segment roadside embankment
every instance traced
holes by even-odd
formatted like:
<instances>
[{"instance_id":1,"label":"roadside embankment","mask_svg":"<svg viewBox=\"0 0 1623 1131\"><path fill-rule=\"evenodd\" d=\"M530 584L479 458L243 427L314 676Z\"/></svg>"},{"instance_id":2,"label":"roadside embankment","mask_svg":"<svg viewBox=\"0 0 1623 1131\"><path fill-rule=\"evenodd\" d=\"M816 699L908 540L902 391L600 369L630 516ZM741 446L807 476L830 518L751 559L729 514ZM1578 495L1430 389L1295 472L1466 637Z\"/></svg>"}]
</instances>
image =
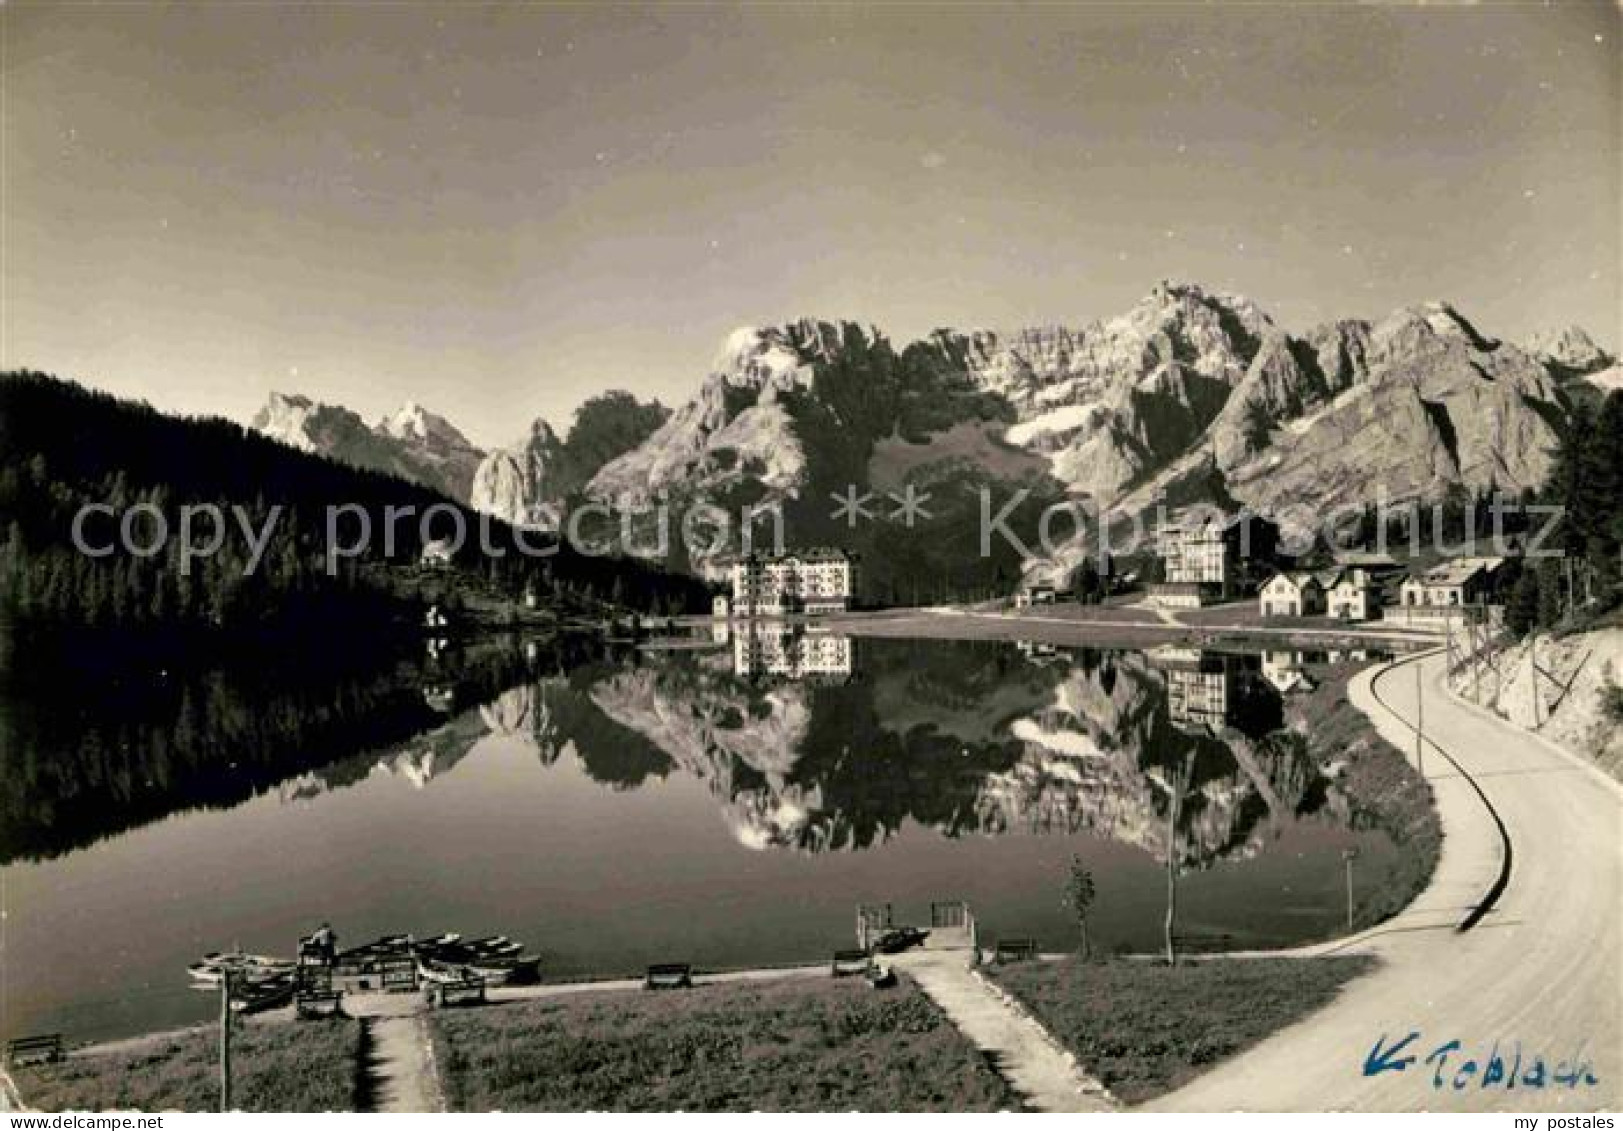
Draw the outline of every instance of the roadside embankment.
<instances>
[{"instance_id":1,"label":"roadside embankment","mask_svg":"<svg viewBox=\"0 0 1623 1131\"><path fill-rule=\"evenodd\" d=\"M1491 711L1516 726L1534 732L1594 764L1611 777L1623 782L1623 628L1614 627L1562 636L1538 634L1459 666L1451 673L1450 686L1454 693Z\"/></svg>"}]
</instances>

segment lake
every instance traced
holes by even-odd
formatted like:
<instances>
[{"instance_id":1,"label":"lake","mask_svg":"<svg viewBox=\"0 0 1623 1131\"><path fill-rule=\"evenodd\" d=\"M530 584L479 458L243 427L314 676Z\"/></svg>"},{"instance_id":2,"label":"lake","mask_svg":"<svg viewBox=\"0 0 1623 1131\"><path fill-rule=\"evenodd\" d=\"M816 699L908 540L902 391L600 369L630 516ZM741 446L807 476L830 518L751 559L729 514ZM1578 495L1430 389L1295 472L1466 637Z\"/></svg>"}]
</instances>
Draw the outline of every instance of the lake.
<instances>
[{"instance_id":1,"label":"lake","mask_svg":"<svg viewBox=\"0 0 1623 1131\"><path fill-rule=\"evenodd\" d=\"M1072 853L1091 868L1099 891L1090 929L1097 947L1150 951L1161 942L1167 854L1178 860L1179 933L1242 946L1288 944L1333 934L1345 915L1342 850L1356 848L1359 882L1375 882L1398 851L1308 755L1290 703L1334 657L1160 650L1151 654L1012 644L852 639L826 632L761 630L704 647L658 653L510 640L362 660L327 654L186 671L123 648L62 664L9 661L0 698L0 880L4 896L3 1023L7 1035L59 1030L81 1041L194 1022L212 1015L214 998L189 990L184 968L203 952L232 947L289 955L298 935L329 919L346 945L391 932L508 934L540 953L548 980L627 973L655 961L687 961L709 968L820 960L853 943L857 903L892 903L900 920L927 922L932 900L967 900L987 941L1020 934L1059 950L1075 944L1060 893ZM1187 772L1176 830L1167 830L1172 793Z\"/></svg>"}]
</instances>

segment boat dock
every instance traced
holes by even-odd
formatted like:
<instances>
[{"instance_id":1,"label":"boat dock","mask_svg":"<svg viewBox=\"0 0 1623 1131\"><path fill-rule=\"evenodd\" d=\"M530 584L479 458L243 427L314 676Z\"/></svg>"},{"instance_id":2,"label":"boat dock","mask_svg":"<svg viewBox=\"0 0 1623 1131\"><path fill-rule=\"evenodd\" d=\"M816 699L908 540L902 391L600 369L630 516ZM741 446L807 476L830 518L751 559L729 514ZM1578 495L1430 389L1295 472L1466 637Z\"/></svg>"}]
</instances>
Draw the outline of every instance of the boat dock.
<instances>
[{"instance_id":1,"label":"boat dock","mask_svg":"<svg viewBox=\"0 0 1623 1131\"><path fill-rule=\"evenodd\" d=\"M928 926L897 921L892 904L859 904L856 911L856 940L858 948L869 951L885 949L887 935L899 941L911 934L920 937L919 946L926 950L971 950L978 946L978 928L968 904L962 901L937 901L931 903Z\"/></svg>"}]
</instances>

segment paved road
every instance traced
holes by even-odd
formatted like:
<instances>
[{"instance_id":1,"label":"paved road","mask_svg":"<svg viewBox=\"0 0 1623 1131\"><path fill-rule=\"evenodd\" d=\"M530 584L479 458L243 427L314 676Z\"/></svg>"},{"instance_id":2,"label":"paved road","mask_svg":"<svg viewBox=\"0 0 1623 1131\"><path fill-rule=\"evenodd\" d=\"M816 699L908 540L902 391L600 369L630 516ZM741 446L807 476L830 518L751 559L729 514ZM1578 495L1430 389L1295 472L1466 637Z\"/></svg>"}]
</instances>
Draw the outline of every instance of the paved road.
<instances>
[{"instance_id":1,"label":"paved road","mask_svg":"<svg viewBox=\"0 0 1623 1131\"><path fill-rule=\"evenodd\" d=\"M1151 1106L1177 1110L1616 1110L1623 1101L1623 790L1544 741L1451 698L1440 684L1444 660L1435 653L1355 680L1352 697L1413 760L1417 664L1424 680L1425 771L1437 794L1446 836L1436 879L1412 908L1397 919L1338 948L1377 954L1384 962L1377 972L1354 983L1329 1007ZM1417 1058L1406 1069L1365 1074L1365 1063L1377 1041L1398 1042L1418 1032L1392 1059ZM1504 870L1508 842L1508 878L1493 908L1465 933L1457 930ZM1546 1087L1533 1087L1529 1081L1537 1055L1545 1061ZM1487 807L1459 768L1475 780L1503 824L1503 837ZM1575 1062L1582 1082L1576 1088L1553 1081L1558 1072L1572 1073ZM1427 1063L1438 1047L1456 1039L1461 1047Z\"/></svg>"}]
</instances>

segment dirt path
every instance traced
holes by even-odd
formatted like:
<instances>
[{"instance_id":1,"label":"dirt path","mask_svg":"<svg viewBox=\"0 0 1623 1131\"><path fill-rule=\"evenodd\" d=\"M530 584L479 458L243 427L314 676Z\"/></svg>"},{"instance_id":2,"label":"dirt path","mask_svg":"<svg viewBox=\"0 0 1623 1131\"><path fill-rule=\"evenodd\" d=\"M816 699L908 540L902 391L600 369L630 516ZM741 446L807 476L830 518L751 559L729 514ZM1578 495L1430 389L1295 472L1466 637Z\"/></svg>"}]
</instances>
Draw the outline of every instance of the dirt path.
<instances>
[{"instance_id":1,"label":"dirt path","mask_svg":"<svg viewBox=\"0 0 1623 1131\"><path fill-rule=\"evenodd\" d=\"M889 961L912 976L971 1042L990 1058L994 1066L1033 1109L1044 1112L1091 1112L1116 1110L1104 1086L1086 1076L1037 1022L967 966L967 951L922 951L896 955Z\"/></svg>"},{"instance_id":2,"label":"dirt path","mask_svg":"<svg viewBox=\"0 0 1623 1131\"><path fill-rule=\"evenodd\" d=\"M362 1067L368 1110L393 1113L435 1112L444 1111L443 1096L438 1080L423 1005L418 995L370 995L346 1000L346 1008L366 1026L365 1061Z\"/></svg>"}]
</instances>

